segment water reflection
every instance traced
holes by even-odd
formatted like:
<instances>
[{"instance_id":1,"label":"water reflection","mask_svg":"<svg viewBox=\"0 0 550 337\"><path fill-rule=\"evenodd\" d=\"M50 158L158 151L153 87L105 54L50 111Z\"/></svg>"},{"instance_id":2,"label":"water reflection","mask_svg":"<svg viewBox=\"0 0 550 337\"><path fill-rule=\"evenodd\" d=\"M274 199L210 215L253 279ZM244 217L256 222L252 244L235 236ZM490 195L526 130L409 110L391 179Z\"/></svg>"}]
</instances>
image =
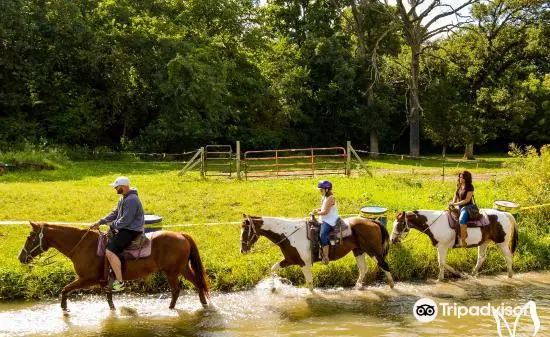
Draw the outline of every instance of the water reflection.
<instances>
[{"instance_id":1,"label":"water reflection","mask_svg":"<svg viewBox=\"0 0 550 337\"><path fill-rule=\"evenodd\" d=\"M539 336L550 336L547 324L550 320L550 273L518 274L513 280L504 276L469 279L439 283L431 281L419 283L400 283L392 290L385 285L369 287L362 291L346 289L319 289L312 295L307 289L293 287L278 279L269 279L262 282L253 291L212 295L213 308L203 310L194 293L183 294L178 301L177 310L168 310L166 299L157 295L140 297L120 295L114 300L119 310L110 312L103 297L90 296L71 301L71 311L69 315L63 315L56 300L38 303L5 303L0 306L0 336L144 336L213 336L220 337L269 335L274 336L302 336L307 333L319 336L460 336L497 336L496 325L493 317L457 317L439 315L432 323L418 323L412 314L413 305L419 298L430 297L439 303L449 302L467 306L491 304L497 306L502 303L510 306L523 305L529 300L536 301L542 326ZM532 335L532 323L528 316L520 319L518 336ZM276 291L271 293L271 285L276 283ZM514 316L507 320L513 325Z\"/></svg>"}]
</instances>

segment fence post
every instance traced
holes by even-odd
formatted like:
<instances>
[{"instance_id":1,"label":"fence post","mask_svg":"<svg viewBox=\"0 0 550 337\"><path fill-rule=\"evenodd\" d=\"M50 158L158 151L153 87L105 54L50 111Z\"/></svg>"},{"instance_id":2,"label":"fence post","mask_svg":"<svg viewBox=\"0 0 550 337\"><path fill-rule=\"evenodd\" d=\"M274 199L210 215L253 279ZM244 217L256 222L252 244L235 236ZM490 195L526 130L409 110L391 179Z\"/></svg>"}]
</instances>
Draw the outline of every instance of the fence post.
<instances>
[{"instance_id":1,"label":"fence post","mask_svg":"<svg viewBox=\"0 0 550 337\"><path fill-rule=\"evenodd\" d=\"M346 175L349 176L351 172L351 141L347 141L346 154L347 155L346 162Z\"/></svg>"},{"instance_id":2,"label":"fence post","mask_svg":"<svg viewBox=\"0 0 550 337\"><path fill-rule=\"evenodd\" d=\"M183 169L179 172L179 175L183 175L184 174L189 170L193 169L196 165L198 163L197 158L202 152L202 150L200 148L186 164Z\"/></svg>"},{"instance_id":3,"label":"fence post","mask_svg":"<svg viewBox=\"0 0 550 337\"><path fill-rule=\"evenodd\" d=\"M240 166L240 141L237 140L236 143L236 171L237 179L241 179Z\"/></svg>"},{"instance_id":4,"label":"fence post","mask_svg":"<svg viewBox=\"0 0 550 337\"><path fill-rule=\"evenodd\" d=\"M205 152L204 154L205 148L203 147L201 147L201 159L200 157L201 163L200 174L202 178L205 178L205 168L206 170L205 163Z\"/></svg>"}]
</instances>

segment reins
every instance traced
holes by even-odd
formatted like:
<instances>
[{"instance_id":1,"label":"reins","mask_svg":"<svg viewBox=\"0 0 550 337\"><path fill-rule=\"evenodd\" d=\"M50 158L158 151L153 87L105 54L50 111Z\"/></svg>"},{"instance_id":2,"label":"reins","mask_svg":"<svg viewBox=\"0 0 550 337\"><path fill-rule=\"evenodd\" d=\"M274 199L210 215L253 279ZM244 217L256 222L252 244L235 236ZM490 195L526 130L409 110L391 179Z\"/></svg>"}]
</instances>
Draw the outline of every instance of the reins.
<instances>
[{"instance_id":1,"label":"reins","mask_svg":"<svg viewBox=\"0 0 550 337\"><path fill-rule=\"evenodd\" d=\"M40 249L41 253L47 252L43 249L44 229L44 225L41 225L39 232L33 241L33 244L37 236L39 240L36 246L34 246L29 252L24 246L22 250L26 253L27 260L35 250ZM52 255L45 257L42 261L34 260L37 262L31 262L28 264L46 266L54 263L56 261L50 261L55 255L55 253L50 254ZM92 227L89 227L76 244L66 256L70 258L76 249L89 233Z\"/></svg>"},{"instance_id":2,"label":"reins","mask_svg":"<svg viewBox=\"0 0 550 337\"><path fill-rule=\"evenodd\" d=\"M249 229L249 233L245 242L246 246L250 246L250 240L255 236L259 238L259 235L255 228L253 220L248 216L247 215L247 219L249 223L249 227L253 228L251 229L253 230ZM274 243L277 246L289 238L297 232L298 232L302 227L308 223L305 224L295 229L292 233L287 236L283 234L280 234L284 237L282 239ZM260 252L267 250L269 248L265 248L261 249L255 251ZM252 250L252 247L250 247L250 250Z\"/></svg>"},{"instance_id":3,"label":"reins","mask_svg":"<svg viewBox=\"0 0 550 337\"><path fill-rule=\"evenodd\" d=\"M447 211L444 210L437 218L428 225L425 229L421 231L419 230L421 233L425 233L428 229L430 229L433 224ZM412 229L411 228L408 223L409 223L406 212L405 215L405 225L408 230ZM410 238L408 239L407 239L400 241L401 243L402 244L407 241L411 239Z\"/></svg>"},{"instance_id":4,"label":"reins","mask_svg":"<svg viewBox=\"0 0 550 337\"><path fill-rule=\"evenodd\" d=\"M69 258L71 255L79 245L84 239L90 231L91 229L91 227L90 226L81 238L77 243L71 250L67 255Z\"/></svg>"}]
</instances>

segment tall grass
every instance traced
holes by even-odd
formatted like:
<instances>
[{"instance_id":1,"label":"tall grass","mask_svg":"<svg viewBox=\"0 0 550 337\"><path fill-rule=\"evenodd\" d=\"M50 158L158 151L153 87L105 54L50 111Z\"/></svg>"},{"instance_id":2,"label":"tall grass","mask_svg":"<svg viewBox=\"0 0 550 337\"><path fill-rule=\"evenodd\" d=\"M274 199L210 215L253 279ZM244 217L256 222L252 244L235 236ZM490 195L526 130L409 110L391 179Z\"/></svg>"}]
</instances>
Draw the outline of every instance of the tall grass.
<instances>
[{"instance_id":1,"label":"tall grass","mask_svg":"<svg viewBox=\"0 0 550 337\"><path fill-rule=\"evenodd\" d=\"M170 163L147 163L87 161L68 163L58 170L52 171L11 173L0 177L0 194L2 198L0 220L68 221L93 222L106 213L115 205L118 197L108 185L117 175L126 174L138 189L147 212L163 216L165 225L192 223L239 222L244 214L301 218L318 205L320 197L315 187L317 181L326 177L311 179L242 181L224 178L201 179L197 172L178 176L181 165ZM443 182L422 174L403 174L379 175L375 172L373 177L330 177L334 184L341 214L357 214L362 206L369 204L383 205L388 208L388 228L390 232L395 210L444 209L455 188L455 179ZM240 224L227 224L166 228L172 230L184 230L195 238L213 288L220 291L232 291L250 288L267 275L272 264L282 259L279 249L264 238L259 239L252 254L244 255L239 254ZM57 295L63 286L75 277L72 265L64 256L56 255L54 265L30 268L19 263L17 256L30 230L28 225L0 226L0 298L37 298ZM526 206L536 202L550 202L550 198L544 192L548 185L547 180L539 183L521 177L533 174L533 168L548 168L550 157L545 151L542 156L529 155L502 177L476 182L476 200L483 207L490 207L495 199L509 199ZM550 233L546 219L549 214L542 208L519 215L519 245L513 261L515 271L544 269L550 267ZM426 235L413 231L402 248L391 247L388 261L396 280L436 278L438 269L436 252ZM358 274L352 254L327 266L315 265L313 270L315 286L352 286ZM475 249L457 249L449 253L448 264L461 271L469 271L473 268L477 254ZM481 273L493 274L505 271L505 262L499 249L492 245ZM155 274L143 281L133 283L134 291L155 292L167 290L167 285L163 275ZM279 273L297 285L305 283L299 267L288 267ZM377 282L374 263L369 259L369 271L366 283ZM530 192L534 187L542 197L533 199ZM462 168L453 168L452 174L458 173Z\"/></svg>"},{"instance_id":2,"label":"tall grass","mask_svg":"<svg viewBox=\"0 0 550 337\"><path fill-rule=\"evenodd\" d=\"M65 150L58 148L26 144L22 150L0 151L0 162L9 165L7 169L14 170L51 170L57 168L61 168L63 164L69 160Z\"/></svg>"}]
</instances>

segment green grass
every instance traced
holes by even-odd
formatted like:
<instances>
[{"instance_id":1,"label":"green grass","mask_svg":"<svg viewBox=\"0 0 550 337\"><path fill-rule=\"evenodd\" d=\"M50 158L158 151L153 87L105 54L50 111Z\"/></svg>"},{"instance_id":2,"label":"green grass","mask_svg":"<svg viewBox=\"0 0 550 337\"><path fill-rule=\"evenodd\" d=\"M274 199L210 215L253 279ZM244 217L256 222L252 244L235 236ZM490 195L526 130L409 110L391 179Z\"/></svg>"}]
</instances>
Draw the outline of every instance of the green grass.
<instances>
[{"instance_id":1,"label":"green grass","mask_svg":"<svg viewBox=\"0 0 550 337\"><path fill-rule=\"evenodd\" d=\"M118 197L108 185L116 176L123 174L129 176L134 186L138 188L146 211L164 217L163 225L188 223L239 222L244 214L299 218L306 216L311 209L318 207L320 197L316 189L316 182L324 177L301 179L275 179L242 181L224 178L201 179L196 171L179 177L180 164L88 161L84 162L67 162L54 171L19 171L0 176L0 194L2 198L0 220L14 220L92 222L104 215L116 204ZM381 175L374 172L374 176L332 177L341 214L357 214L363 205L376 204L387 207L390 232L395 210L444 209L455 188L455 180L436 180L416 170L414 164L402 166L416 173ZM240 225L235 224L223 224L212 226L201 225L171 228L188 232L196 239L213 288L222 291L232 291L250 288L269 273L271 265L283 258L278 248L264 238L257 243L252 254L244 255L239 254ZM0 298L34 298L57 295L62 287L75 277L70 262L58 254L53 265L31 269L18 263L17 256L30 229L28 225L0 226ZM437 254L426 236L413 231L403 248L390 249L389 263L397 280L423 279L437 276ZM514 269L519 272L547 268L550 264L550 234L543 215L537 212L522 217L520 221L520 239L518 252L514 257ZM320 286L352 286L358 274L354 259L351 255L326 267L318 265L314 267L315 285ZM514 199L518 187L508 184L504 178L475 181L477 202L483 207L490 207L495 199L515 200L525 205L525 200ZM471 249L452 251L447 259L450 265L461 271L470 271L476 262L477 250ZM496 273L505 271L505 262L499 250L492 245L482 272ZM165 290L167 286L162 276L155 275L134 284L134 290L152 292ZM299 268L291 267L283 270L280 275L289 279L295 284L303 284L304 280ZM368 283L375 280L374 263L369 259ZM489 169L473 167L474 175ZM450 173L454 174L463 168L452 168Z\"/></svg>"}]
</instances>

